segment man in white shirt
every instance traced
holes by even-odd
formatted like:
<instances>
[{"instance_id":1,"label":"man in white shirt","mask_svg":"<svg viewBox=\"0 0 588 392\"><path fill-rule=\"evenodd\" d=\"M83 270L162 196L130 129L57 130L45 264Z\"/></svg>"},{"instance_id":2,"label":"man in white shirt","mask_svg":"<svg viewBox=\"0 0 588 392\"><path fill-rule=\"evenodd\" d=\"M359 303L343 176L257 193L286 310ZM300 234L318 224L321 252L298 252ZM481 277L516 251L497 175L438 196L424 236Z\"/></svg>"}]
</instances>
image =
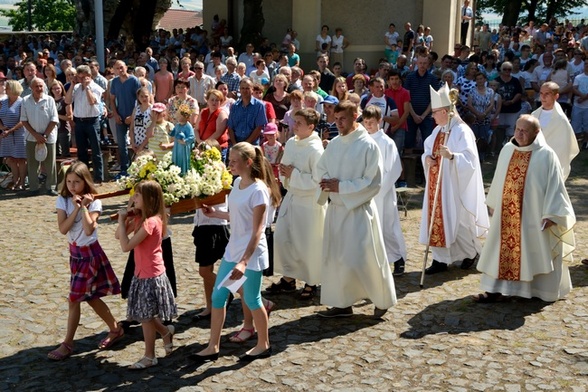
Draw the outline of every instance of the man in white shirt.
<instances>
[{"instance_id":1,"label":"man in white shirt","mask_svg":"<svg viewBox=\"0 0 588 392\"><path fill-rule=\"evenodd\" d=\"M195 75L189 78L190 88L190 96L196 99L199 105L200 109L205 108L207 104L206 98L206 94L210 89L214 88L215 83L213 78L208 75L204 74L204 65L201 61L197 61L194 66L194 71Z\"/></svg>"},{"instance_id":2,"label":"man in white shirt","mask_svg":"<svg viewBox=\"0 0 588 392\"><path fill-rule=\"evenodd\" d=\"M473 18L473 11L471 7L469 7L469 0L465 0L462 8L461 9L461 24L460 39L461 45L466 45L466 43L470 22Z\"/></svg>"},{"instance_id":3,"label":"man in white shirt","mask_svg":"<svg viewBox=\"0 0 588 392\"><path fill-rule=\"evenodd\" d=\"M104 178L103 173L103 159L99 141L100 129L100 117L102 114L102 106L101 102L102 96L105 90L92 80L92 74L89 66L85 65L81 65L76 68L77 72L77 79L78 83L71 83L66 94L65 99L65 104L73 104L73 112L75 127L75 137L77 145L79 160L89 166L88 147L92 149L92 158L94 183L98 184L102 182Z\"/></svg>"},{"instance_id":4,"label":"man in white shirt","mask_svg":"<svg viewBox=\"0 0 588 392\"><path fill-rule=\"evenodd\" d=\"M29 195L38 195L40 191L39 186L38 173L40 164L44 165L47 177L45 184L47 194L55 196L59 194L51 187L56 186L57 181L56 170L56 159L55 146L57 138L57 125L59 121L56 105L54 99L44 92L46 88L44 81L40 78L34 77L30 82L30 86L32 93L24 98L22 103L20 120L27 131L26 142L27 167L29 182ZM35 152L37 144L44 144L47 149L47 156L42 162L36 161Z\"/></svg>"},{"instance_id":5,"label":"man in white shirt","mask_svg":"<svg viewBox=\"0 0 588 392\"><path fill-rule=\"evenodd\" d=\"M392 123L396 123L399 120L397 106L393 99L384 95L385 83L383 79L379 77L374 77L369 82L369 87L370 93L362 98L360 106L362 110L369 106L373 105L380 108L382 124L382 129L387 132Z\"/></svg>"}]
</instances>

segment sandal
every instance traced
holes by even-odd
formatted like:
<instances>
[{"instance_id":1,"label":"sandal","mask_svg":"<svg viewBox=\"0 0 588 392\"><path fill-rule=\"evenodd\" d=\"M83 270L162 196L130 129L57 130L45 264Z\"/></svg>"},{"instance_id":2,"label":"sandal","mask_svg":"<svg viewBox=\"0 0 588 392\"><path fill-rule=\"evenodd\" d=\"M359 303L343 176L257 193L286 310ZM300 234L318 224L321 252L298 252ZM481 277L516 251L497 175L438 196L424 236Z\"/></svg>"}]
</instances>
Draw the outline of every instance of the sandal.
<instances>
[{"instance_id":1,"label":"sandal","mask_svg":"<svg viewBox=\"0 0 588 392\"><path fill-rule=\"evenodd\" d=\"M158 361L156 357L152 358L146 357L148 356L143 356L140 360L132 365L129 366L128 369L133 370L140 370L148 368L154 366L158 364Z\"/></svg>"},{"instance_id":2,"label":"sandal","mask_svg":"<svg viewBox=\"0 0 588 392\"><path fill-rule=\"evenodd\" d=\"M300 301L301 300L310 300L316 296L317 290L317 286L315 285L313 286L306 284L305 285L299 296Z\"/></svg>"},{"instance_id":3,"label":"sandal","mask_svg":"<svg viewBox=\"0 0 588 392\"><path fill-rule=\"evenodd\" d=\"M58 348L48 353L48 358L52 360L59 361L63 360L71 356L73 352L73 346L68 344L64 342L62 342ZM58 350L62 349L60 348L64 348L66 352L65 354Z\"/></svg>"},{"instance_id":4,"label":"sandal","mask_svg":"<svg viewBox=\"0 0 588 392\"><path fill-rule=\"evenodd\" d=\"M117 341L121 339L124 335L124 328L120 325L117 330L112 330L110 331L105 339L101 340L98 346L99 350L104 350L109 348Z\"/></svg>"},{"instance_id":5,"label":"sandal","mask_svg":"<svg viewBox=\"0 0 588 392\"><path fill-rule=\"evenodd\" d=\"M279 282L280 283L273 283L268 287L266 289L266 293L268 294L291 293L296 291L296 280L293 280L289 282L287 281L282 277Z\"/></svg>"},{"instance_id":6,"label":"sandal","mask_svg":"<svg viewBox=\"0 0 588 392\"><path fill-rule=\"evenodd\" d=\"M173 336L175 332L175 328L172 324L167 326L168 332L166 335L162 336L162 340L168 337L169 335L170 339L170 343L167 344L166 345L164 341L164 347L166 355L166 356L171 354L173 350Z\"/></svg>"},{"instance_id":7,"label":"sandal","mask_svg":"<svg viewBox=\"0 0 588 392\"><path fill-rule=\"evenodd\" d=\"M485 292L480 294L472 296L472 298L475 302L480 303L492 303L501 302L503 299L503 295L500 293L495 293Z\"/></svg>"},{"instance_id":8,"label":"sandal","mask_svg":"<svg viewBox=\"0 0 588 392\"><path fill-rule=\"evenodd\" d=\"M229 338L230 341L236 343L243 343L247 341L252 338L255 334L255 329L253 328L249 329L245 328L241 328L240 330ZM242 334L244 335L242 338Z\"/></svg>"},{"instance_id":9,"label":"sandal","mask_svg":"<svg viewBox=\"0 0 588 392\"><path fill-rule=\"evenodd\" d=\"M269 300L265 299L262 300L267 315L269 319L269 317L271 312L276 309L276 304L273 302ZM267 302L263 302L265 301L267 301Z\"/></svg>"}]
</instances>

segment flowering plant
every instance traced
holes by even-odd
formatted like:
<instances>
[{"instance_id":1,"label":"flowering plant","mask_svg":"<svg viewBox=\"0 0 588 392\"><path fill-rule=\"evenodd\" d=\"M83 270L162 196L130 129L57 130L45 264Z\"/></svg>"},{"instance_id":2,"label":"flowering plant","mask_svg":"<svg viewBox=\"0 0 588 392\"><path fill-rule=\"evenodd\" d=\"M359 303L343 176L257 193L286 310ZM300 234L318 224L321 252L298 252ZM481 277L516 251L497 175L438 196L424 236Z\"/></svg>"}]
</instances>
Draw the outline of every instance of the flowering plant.
<instances>
[{"instance_id":1,"label":"flowering plant","mask_svg":"<svg viewBox=\"0 0 588 392\"><path fill-rule=\"evenodd\" d=\"M211 196L219 193L223 190L230 190L233 178L222 161L222 156L219 150L206 143L200 143L193 151L191 157L191 166L194 171L200 175L200 196Z\"/></svg>"},{"instance_id":2,"label":"flowering plant","mask_svg":"<svg viewBox=\"0 0 588 392\"><path fill-rule=\"evenodd\" d=\"M178 114L179 113L186 118L189 118L193 113L193 109L186 103L181 103L177 110Z\"/></svg>"},{"instance_id":3,"label":"flowering plant","mask_svg":"<svg viewBox=\"0 0 588 392\"><path fill-rule=\"evenodd\" d=\"M180 168L172 163L172 153L168 152L159 162L154 156L147 154L139 156L128 168L128 176L123 177L117 181L120 189L130 189L130 195L134 193L134 186L142 180L155 180L161 185L164 197L165 204L169 206L186 198L202 198L220 193L223 190L231 190L232 177L224 165L220 152L203 143L191 154L191 168L182 177Z\"/></svg>"},{"instance_id":4,"label":"flowering plant","mask_svg":"<svg viewBox=\"0 0 588 392\"><path fill-rule=\"evenodd\" d=\"M161 185L164 197L165 204L170 205L177 202L181 199L191 195L190 188L186 186L184 178L180 175L181 171L179 167L172 164L171 156L171 152L166 154L161 161L157 161L154 156L147 154L138 156L134 162L128 167L128 176L123 177L117 181L118 184L121 189L129 189L132 196L134 192L134 186L142 180L155 180Z\"/></svg>"}]
</instances>

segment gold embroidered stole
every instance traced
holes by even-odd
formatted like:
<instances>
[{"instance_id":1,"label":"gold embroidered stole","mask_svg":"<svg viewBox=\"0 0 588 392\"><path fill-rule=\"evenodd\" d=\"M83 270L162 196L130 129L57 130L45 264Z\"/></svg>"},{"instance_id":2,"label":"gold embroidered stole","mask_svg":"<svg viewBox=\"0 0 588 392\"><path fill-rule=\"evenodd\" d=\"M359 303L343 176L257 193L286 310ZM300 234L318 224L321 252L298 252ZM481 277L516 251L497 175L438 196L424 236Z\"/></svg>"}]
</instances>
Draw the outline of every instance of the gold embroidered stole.
<instances>
[{"instance_id":1,"label":"gold embroidered stole","mask_svg":"<svg viewBox=\"0 0 588 392\"><path fill-rule=\"evenodd\" d=\"M523 152L519 151L514 151L510 161L504 182L502 197L501 224L501 231L498 279L502 280L519 281L521 270L521 233L525 180L532 152L530 151Z\"/></svg>"},{"instance_id":2,"label":"gold embroidered stole","mask_svg":"<svg viewBox=\"0 0 588 392\"><path fill-rule=\"evenodd\" d=\"M440 247L446 247L446 241L443 221L442 200L442 177L439 183L439 189L435 211L433 211L433 207L436 187L438 178L441 174L439 170L441 159L443 159L439 154L439 149L441 145L445 143L447 133L439 132L435 139L432 151L432 157L437 159L437 165L429 167L428 196L428 206L429 218L428 222L430 227L432 218L433 224L429 241L429 246Z\"/></svg>"}]
</instances>

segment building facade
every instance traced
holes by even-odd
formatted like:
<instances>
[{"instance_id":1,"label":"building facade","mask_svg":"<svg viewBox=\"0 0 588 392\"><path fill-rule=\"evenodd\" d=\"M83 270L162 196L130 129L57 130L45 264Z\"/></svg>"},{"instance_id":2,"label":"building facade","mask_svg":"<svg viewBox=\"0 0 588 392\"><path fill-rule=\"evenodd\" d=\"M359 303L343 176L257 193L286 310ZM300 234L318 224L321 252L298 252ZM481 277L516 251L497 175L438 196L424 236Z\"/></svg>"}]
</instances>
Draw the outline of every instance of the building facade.
<instances>
[{"instance_id":1,"label":"building facade","mask_svg":"<svg viewBox=\"0 0 588 392\"><path fill-rule=\"evenodd\" d=\"M290 27L298 32L298 39L301 43L299 53L302 67L306 69L313 67L316 63L315 40L323 25L329 25L331 35L335 34L335 28L341 27L344 34L352 44L346 49L344 69L350 71L355 57L365 58L370 69L375 66L384 53L384 35L390 23L394 23L399 34L403 36L405 22L411 22L414 31L419 24L431 27L431 33L434 38L434 50L440 55L453 52L453 44L459 41L459 17L461 1L457 0L274 0L263 0L264 26L263 35L279 45ZM204 28L209 29L214 15L219 15L220 19L226 19L236 41L243 23L243 0L203 0L203 18Z\"/></svg>"}]
</instances>

